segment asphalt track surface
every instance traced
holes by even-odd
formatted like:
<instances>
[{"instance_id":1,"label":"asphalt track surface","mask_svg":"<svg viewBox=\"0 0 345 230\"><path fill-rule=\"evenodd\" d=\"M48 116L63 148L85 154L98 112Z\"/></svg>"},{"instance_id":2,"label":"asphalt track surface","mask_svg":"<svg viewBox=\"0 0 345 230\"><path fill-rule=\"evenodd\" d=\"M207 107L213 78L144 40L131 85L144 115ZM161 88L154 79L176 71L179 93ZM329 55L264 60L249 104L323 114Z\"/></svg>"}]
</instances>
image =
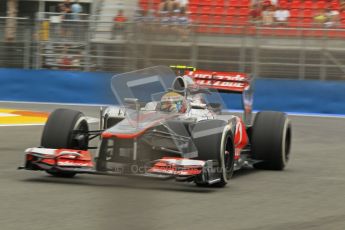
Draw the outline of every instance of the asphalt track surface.
<instances>
[{"instance_id":1,"label":"asphalt track surface","mask_svg":"<svg viewBox=\"0 0 345 230\"><path fill-rule=\"evenodd\" d=\"M264 171L249 169L236 173L227 187L221 189L199 188L192 184L134 178L82 175L69 179L54 178L41 172L21 171L15 170L23 161L23 149L39 145L42 126L12 127L0 127L0 230L71 229L75 230L100 229L112 230L133 229L151 230L160 229L197 229L262 230L286 230L291 229L312 230L316 229L345 230L345 119L335 118L301 117L293 117L293 139L292 158L286 170L282 172ZM14 108L50 111L59 106L55 105L41 105L0 103L0 108ZM98 108L72 106L72 108L84 111L87 115L98 117Z\"/></svg>"}]
</instances>

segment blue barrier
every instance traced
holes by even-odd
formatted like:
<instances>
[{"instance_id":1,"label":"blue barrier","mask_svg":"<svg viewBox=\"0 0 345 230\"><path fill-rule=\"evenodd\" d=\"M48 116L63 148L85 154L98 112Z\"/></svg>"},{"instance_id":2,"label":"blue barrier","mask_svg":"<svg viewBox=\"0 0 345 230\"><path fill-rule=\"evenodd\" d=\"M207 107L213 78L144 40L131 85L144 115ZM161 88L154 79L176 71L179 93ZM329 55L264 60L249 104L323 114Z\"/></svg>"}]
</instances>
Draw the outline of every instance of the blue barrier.
<instances>
[{"instance_id":1,"label":"blue barrier","mask_svg":"<svg viewBox=\"0 0 345 230\"><path fill-rule=\"evenodd\" d=\"M4 69L0 69L0 100L7 101L49 102L68 103L112 104L117 102L111 91L109 83L113 74L107 73L89 73L85 72L63 71L41 70Z\"/></svg>"},{"instance_id":2,"label":"blue barrier","mask_svg":"<svg viewBox=\"0 0 345 230\"><path fill-rule=\"evenodd\" d=\"M266 110L270 109L273 110L297 112L314 113L341 114L345 114L345 82L312 81L280 80L265 80L256 81L255 108L262 110Z\"/></svg>"},{"instance_id":3,"label":"blue barrier","mask_svg":"<svg viewBox=\"0 0 345 230\"><path fill-rule=\"evenodd\" d=\"M326 81L304 80L283 80L261 79L255 80L254 109L259 111L264 110L284 111L302 113L313 113L336 114L345 114L345 82L337 81ZM224 99L227 103L228 107L237 109L241 107L239 95L224 95Z\"/></svg>"},{"instance_id":4,"label":"blue barrier","mask_svg":"<svg viewBox=\"0 0 345 230\"><path fill-rule=\"evenodd\" d=\"M110 86L110 80L113 74L109 73L92 73L65 71L39 70L5 69L0 68L0 101L7 101L45 102L66 103L97 104L115 104L116 100L111 91ZM255 82L254 110L270 110L309 113L345 114L345 82L332 82L310 81L284 80L260 79ZM241 109L239 95L222 95L230 109Z\"/></svg>"}]
</instances>

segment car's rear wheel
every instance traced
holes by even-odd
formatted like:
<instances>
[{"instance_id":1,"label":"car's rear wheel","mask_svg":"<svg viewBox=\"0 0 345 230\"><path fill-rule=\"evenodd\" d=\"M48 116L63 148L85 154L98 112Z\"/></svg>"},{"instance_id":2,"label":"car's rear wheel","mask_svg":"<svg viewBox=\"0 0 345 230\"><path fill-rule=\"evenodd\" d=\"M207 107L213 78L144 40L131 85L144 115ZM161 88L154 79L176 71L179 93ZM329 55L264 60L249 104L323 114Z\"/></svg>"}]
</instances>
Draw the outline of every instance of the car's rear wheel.
<instances>
[{"instance_id":1,"label":"car's rear wheel","mask_svg":"<svg viewBox=\"0 0 345 230\"><path fill-rule=\"evenodd\" d=\"M196 124L192 131L192 135L194 140L194 143L198 151L198 159L207 161L208 160L213 160L219 164L214 168L215 172L214 173L218 175L219 181L211 185L217 187L224 187L232 176L234 169L234 156L235 154L234 149L233 136L231 130L227 130L227 124L225 121L217 120L212 120L208 121L203 121ZM199 186L209 186L204 182L198 178L194 182Z\"/></svg>"},{"instance_id":2,"label":"car's rear wheel","mask_svg":"<svg viewBox=\"0 0 345 230\"><path fill-rule=\"evenodd\" d=\"M41 141L41 146L45 148L61 149L62 148L71 149L88 150L88 138L87 133L89 129L88 124L84 116L84 114L78 111L67 109L57 109L51 113L45 125L42 136ZM59 177L73 177L77 173L71 172L63 172L49 171L48 169L47 173Z\"/></svg>"},{"instance_id":3,"label":"car's rear wheel","mask_svg":"<svg viewBox=\"0 0 345 230\"><path fill-rule=\"evenodd\" d=\"M252 155L255 160L259 160L260 161L252 166L258 169L279 170L283 170L286 166L288 162L290 156L291 142L291 124L286 114L279 112L261 112L257 113L252 130L251 139L252 151Z\"/></svg>"}]
</instances>

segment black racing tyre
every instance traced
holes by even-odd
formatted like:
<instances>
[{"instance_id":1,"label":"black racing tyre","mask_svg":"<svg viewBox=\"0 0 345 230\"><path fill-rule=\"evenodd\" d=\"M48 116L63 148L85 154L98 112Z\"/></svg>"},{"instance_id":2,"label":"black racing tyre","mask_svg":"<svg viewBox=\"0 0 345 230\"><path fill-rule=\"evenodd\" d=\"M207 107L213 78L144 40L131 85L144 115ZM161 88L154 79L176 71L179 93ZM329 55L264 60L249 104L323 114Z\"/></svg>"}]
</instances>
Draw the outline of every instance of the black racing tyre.
<instances>
[{"instance_id":1,"label":"black racing tyre","mask_svg":"<svg viewBox=\"0 0 345 230\"><path fill-rule=\"evenodd\" d=\"M217 169L216 168L216 173L219 173L221 180L217 183L210 185L217 187L224 187L232 176L234 169L234 157L235 153L234 149L233 136L231 130L227 130L227 122L220 120L209 120L197 123L194 127L192 131L192 135L194 144L198 151L198 159L203 160L215 160L220 163ZM209 186L201 181L196 180L195 183L199 186Z\"/></svg>"},{"instance_id":2,"label":"black racing tyre","mask_svg":"<svg viewBox=\"0 0 345 230\"><path fill-rule=\"evenodd\" d=\"M71 149L88 150L88 136L85 134L89 131L88 124L82 113L78 111L67 109L57 109L51 113L45 125L42 136L41 141L41 147L48 148L60 149L61 148ZM46 171L51 175L59 177L72 177L76 174L72 172L64 172ZM76 134L72 132L76 130L83 131L80 133L86 133L84 134Z\"/></svg>"},{"instance_id":3,"label":"black racing tyre","mask_svg":"<svg viewBox=\"0 0 345 230\"><path fill-rule=\"evenodd\" d=\"M63 148L72 149L87 150L88 145L87 135L83 135L85 140L81 140L77 141L76 136L73 132L75 130L80 130L84 132L89 132L88 124L82 113L78 111L67 109L57 109L51 113L45 125L42 136L41 141L41 146L47 148Z\"/></svg>"},{"instance_id":4,"label":"black racing tyre","mask_svg":"<svg viewBox=\"0 0 345 230\"><path fill-rule=\"evenodd\" d=\"M291 124L286 114L281 112L276 112L266 111L257 113L252 130L251 136L252 156L255 160L261 161L253 165L253 167L258 169L277 170L283 170L287 164L289 159L291 146Z\"/></svg>"}]
</instances>

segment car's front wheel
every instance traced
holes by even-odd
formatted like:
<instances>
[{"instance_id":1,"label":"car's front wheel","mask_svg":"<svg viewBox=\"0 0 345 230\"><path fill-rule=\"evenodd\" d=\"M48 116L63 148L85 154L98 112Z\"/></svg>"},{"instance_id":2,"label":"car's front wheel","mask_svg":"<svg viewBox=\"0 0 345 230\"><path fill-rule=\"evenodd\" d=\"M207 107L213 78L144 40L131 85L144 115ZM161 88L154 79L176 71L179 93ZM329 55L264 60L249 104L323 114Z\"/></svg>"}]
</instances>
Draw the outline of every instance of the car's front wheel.
<instances>
[{"instance_id":1,"label":"car's front wheel","mask_svg":"<svg viewBox=\"0 0 345 230\"><path fill-rule=\"evenodd\" d=\"M218 165L213 169L215 170L214 174L218 176L219 181L211 185L217 187L224 187L228 182L232 176L234 169L234 162L235 152L232 131L226 127L228 127L226 122L221 120L211 120L207 121L203 121L196 124L192 131L193 140L196 147L198 151L198 159L207 161L208 160L214 160ZM203 181L198 179L194 182L199 186L209 186Z\"/></svg>"},{"instance_id":2,"label":"car's front wheel","mask_svg":"<svg viewBox=\"0 0 345 230\"><path fill-rule=\"evenodd\" d=\"M84 114L78 111L67 109L57 109L51 113L45 125L42 136L41 141L41 147L47 148L58 149L64 148L69 149L88 150L88 138L87 133L89 129L88 124L84 116ZM48 170L47 173L59 177L73 177L77 173L71 172L57 172Z\"/></svg>"}]
</instances>

